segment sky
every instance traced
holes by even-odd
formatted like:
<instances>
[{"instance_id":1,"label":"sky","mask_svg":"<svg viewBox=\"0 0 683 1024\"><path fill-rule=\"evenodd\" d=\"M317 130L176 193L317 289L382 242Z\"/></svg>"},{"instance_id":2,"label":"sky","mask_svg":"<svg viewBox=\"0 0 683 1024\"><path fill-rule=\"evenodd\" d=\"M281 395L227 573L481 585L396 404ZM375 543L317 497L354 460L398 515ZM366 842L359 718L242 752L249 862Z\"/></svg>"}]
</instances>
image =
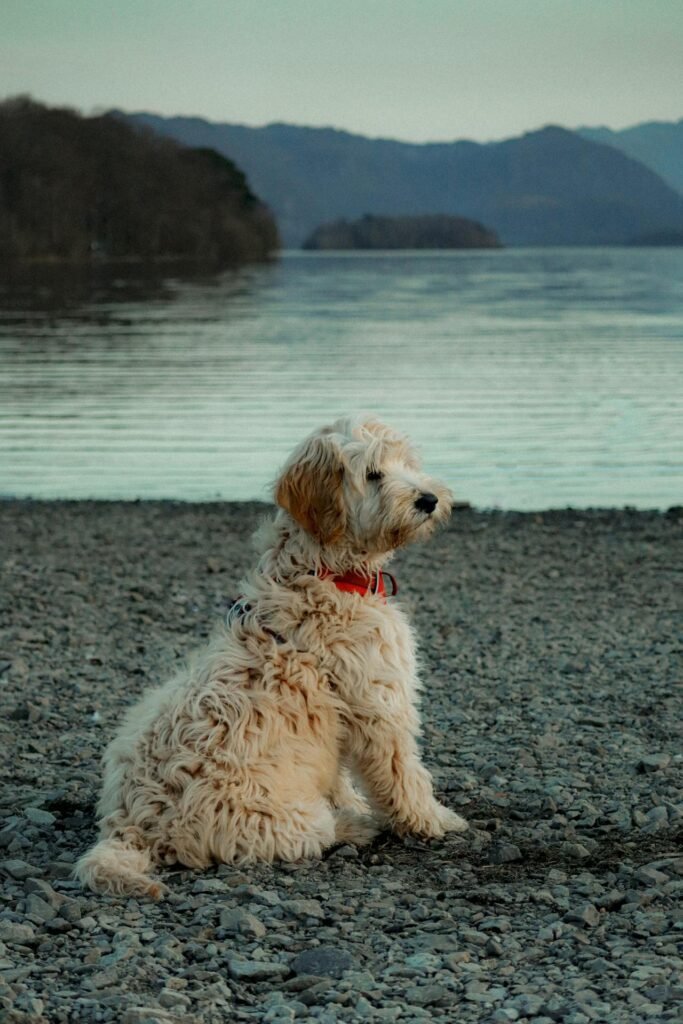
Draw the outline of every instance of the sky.
<instances>
[{"instance_id":1,"label":"sky","mask_svg":"<svg viewBox=\"0 0 683 1024\"><path fill-rule=\"evenodd\" d=\"M0 97L28 93L43 102L91 111L115 107L257 125L278 121L315 126L330 126L364 134L419 142L468 138L483 141L507 137L551 123L570 127L604 125L617 129L646 120L679 120L683 115L683 0L265 0L0 0Z\"/></svg>"}]
</instances>

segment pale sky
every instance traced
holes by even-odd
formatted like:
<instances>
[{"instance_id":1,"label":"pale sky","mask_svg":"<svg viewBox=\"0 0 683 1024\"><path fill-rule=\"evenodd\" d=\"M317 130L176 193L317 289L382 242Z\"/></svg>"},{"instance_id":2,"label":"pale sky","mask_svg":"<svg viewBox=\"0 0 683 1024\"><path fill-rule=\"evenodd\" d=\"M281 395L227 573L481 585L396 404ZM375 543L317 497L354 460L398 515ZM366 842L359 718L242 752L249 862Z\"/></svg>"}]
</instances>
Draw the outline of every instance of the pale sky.
<instances>
[{"instance_id":1,"label":"pale sky","mask_svg":"<svg viewBox=\"0 0 683 1024\"><path fill-rule=\"evenodd\" d=\"M0 0L0 97L27 92L46 103L71 105L87 112L109 106L256 125L276 121L341 128L358 133L417 141L503 138L553 122L568 127L604 124L616 129L645 120L677 120L683 116L683 0L290 0Z\"/></svg>"}]
</instances>

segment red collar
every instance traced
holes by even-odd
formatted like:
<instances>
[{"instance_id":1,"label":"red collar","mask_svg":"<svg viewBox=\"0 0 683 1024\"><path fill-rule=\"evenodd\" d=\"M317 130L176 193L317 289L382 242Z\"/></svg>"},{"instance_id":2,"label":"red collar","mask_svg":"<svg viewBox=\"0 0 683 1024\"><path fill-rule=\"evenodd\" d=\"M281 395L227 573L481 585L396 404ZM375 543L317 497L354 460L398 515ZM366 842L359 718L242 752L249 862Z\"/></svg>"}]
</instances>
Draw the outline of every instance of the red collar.
<instances>
[{"instance_id":1,"label":"red collar","mask_svg":"<svg viewBox=\"0 0 683 1024\"><path fill-rule=\"evenodd\" d=\"M322 579L330 580L338 589L348 592L357 592L364 596L369 594L379 596L386 602L387 594L385 582L385 576L391 581L392 586L391 597L395 596L399 590L396 579L392 574L381 570L376 573L368 575L352 572L337 574L327 568L323 568L315 574Z\"/></svg>"}]
</instances>

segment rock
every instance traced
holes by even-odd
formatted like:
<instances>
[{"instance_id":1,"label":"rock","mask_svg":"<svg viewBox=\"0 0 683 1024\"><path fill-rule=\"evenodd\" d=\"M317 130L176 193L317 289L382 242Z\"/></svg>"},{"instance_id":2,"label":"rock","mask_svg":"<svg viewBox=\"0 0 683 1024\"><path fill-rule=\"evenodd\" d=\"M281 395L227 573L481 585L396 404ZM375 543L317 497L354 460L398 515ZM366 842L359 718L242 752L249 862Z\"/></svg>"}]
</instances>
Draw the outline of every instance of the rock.
<instances>
[{"instance_id":1,"label":"rock","mask_svg":"<svg viewBox=\"0 0 683 1024\"><path fill-rule=\"evenodd\" d=\"M59 915L66 921L73 924L80 923L82 916L82 909L80 900L65 898L59 907Z\"/></svg>"},{"instance_id":2,"label":"rock","mask_svg":"<svg viewBox=\"0 0 683 1024\"><path fill-rule=\"evenodd\" d=\"M465 997L468 1001L484 1003L499 1002L507 997L507 989L497 986L489 986L485 983L477 980L467 984L465 991Z\"/></svg>"},{"instance_id":3,"label":"rock","mask_svg":"<svg viewBox=\"0 0 683 1024\"><path fill-rule=\"evenodd\" d=\"M38 869L30 864L20 859L10 859L0 863L0 869L6 874L18 880L22 880L40 873Z\"/></svg>"},{"instance_id":4,"label":"rock","mask_svg":"<svg viewBox=\"0 0 683 1024\"><path fill-rule=\"evenodd\" d=\"M35 923L44 923L53 919L57 916L57 910L35 893L30 893L26 900L25 914L29 919Z\"/></svg>"},{"instance_id":5,"label":"rock","mask_svg":"<svg viewBox=\"0 0 683 1024\"><path fill-rule=\"evenodd\" d=\"M220 894L224 895L230 890L225 880L217 878L201 878L193 883L191 890L193 894Z\"/></svg>"},{"instance_id":6,"label":"rock","mask_svg":"<svg viewBox=\"0 0 683 1024\"><path fill-rule=\"evenodd\" d=\"M580 843L571 841L563 841L560 847L561 853L570 860L584 860L590 856L590 852L587 847Z\"/></svg>"},{"instance_id":7,"label":"rock","mask_svg":"<svg viewBox=\"0 0 683 1024\"><path fill-rule=\"evenodd\" d=\"M447 996L448 991L444 986L437 984L429 984L421 986L409 986L405 991L405 1000L407 1004L418 1006L428 1006L438 1003Z\"/></svg>"},{"instance_id":8,"label":"rock","mask_svg":"<svg viewBox=\"0 0 683 1024\"><path fill-rule=\"evenodd\" d=\"M543 1005L545 1000L543 996L532 994L521 994L515 996L507 1001L505 1007L511 1007L518 1011L521 1016L526 1017L533 1017L538 1015Z\"/></svg>"},{"instance_id":9,"label":"rock","mask_svg":"<svg viewBox=\"0 0 683 1024\"><path fill-rule=\"evenodd\" d=\"M182 1010L188 1008L191 1002L190 998L186 995L180 992L167 988L163 988L159 995L159 1001L162 1006L169 1009L177 1009Z\"/></svg>"},{"instance_id":10,"label":"rock","mask_svg":"<svg viewBox=\"0 0 683 1024\"><path fill-rule=\"evenodd\" d=\"M47 827L53 826L57 819L53 814L48 811L35 807L28 807L23 811L24 815L28 820L37 825Z\"/></svg>"},{"instance_id":11,"label":"rock","mask_svg":"<svg viewBox=\"0 0 683 1024\"><path fill-rule=\"evenodd\" d=\"M220 914L220 926L228 932L237 933L254 938L262 938L266 933L266 928L262 922L253 915L239 909L223 909Z\"/></svg>"},{"instance_id":12,"label":"rock","mask_svg":"<svg viewBox=\"0 0 683 1024\"><path fill-rule=\"evenodd\" d=\"M324 911L319 901L315 899L290 899L282 902L282 907L289 913L295 916L305 918L309 917L320 919L324 917Z\"/></svg>"},{"instance_id":13,"label":"rock","mask_svg":"<svg viewBox=\"0 0 683 1024\"><path fill-rule=\"evenodd\" d=\"M417 952L408 956L405 961L405 965L416 970L424 973L437 971L441 964L441 958L428 952Z\"/></svg>"},{"instance_id":14,"label":"rock","mask_svg":"<svg viewBox=\"0 0 683 1024\"><path fill-rule=\"evenodd\" d=\"M311 975L335 978L341 978L345 971L357 969L357 963L347 951L332 946L320 946L305 950L295 956L290 965L291 969L298 975Z\"/></svg>"},{"instance_id":15,"label":"rock","mask_svg":"<svg viewBox=\"0 0 683 1024\"><path fill-rule=\"evenodd\" d=\"M485 955L499 957L503 955L503 946L499 941L491 937L484 948Z\"/></svg>"},{"instance_id":16,"label":"rock","mask_svg":"<svg viewBox=\"0 0 683 1024\"><path fill-rule=\"evenodd\" d=\"M374 1008L364 996L360 996L357 1001L354 1009L356 1017L364 1020L368 1020L374 1018Z\"/></svg>"},{"instance_id":17,"label":"rock","mask_svg":"<svg viewBox=\"0 0 683 1024\"><path fill-rule=\"evenodd\" d=\"M269 963L257 961L240 960L230 958L227 963L228 973L234 980L248 982L255 982L275 979L284 977L289 971L288 967L280 963L274 962Z\"/></svg>"},{"instance_id":18,"label":"rock","mask_svg":"<svg viewBox=\"0 0 683 1024\"><path fill-rule=\"evenodd\" d=\"M348 844L344 844L334 850L329 859L352 860L356 860L359 856L359 852L357 848Z\"/></svg>"},{"instance_id":19,"label":"rock","mask_svg":"<svg viewBox=\"0 0 683 1024\"><path fill-rule=\"evenodd\" d=\"M668 875L652 867L645 866L638 869L635 874L635 878L647 886L656 886L665 884L670 880Z\"/></svg>"},{"instance_id":20,"label":"rock","mask_svg":"<svg viewBox=\"0 0 683 1024\"><path fill-rule=\"evenodd\" d=\"M670 754L662 752L644 756L637 764L637 771L641 773L650 773L662 770L668 766L671 760Z\"/></svg>"},{"instance_id":21,"label":"rock","mask_svg":"<svg viewBox=\"0 0 683 1024\"><path fill-rule=\"evenodd\" d=\"M596 926L600 920L600 914L596 907L589 902L574 910L570 910L565 916L565 920L571 923L576 923L591 928Z\"/></svg>"},{"instance_id":22,"label":"rock","mask_svg":"<svg viewBox=\"0 0 683 1024\"><path fill-rule=\"evenodd\" d=\"M519 847L512 843L501 841L496 841L489 847L489 861L493 864L503 864L516 861L522 859L522 853Z\"/></svg>"},{"instance_id":23,"label":"rock","mask_svg":"<svg viewBox=\"0 0 683 1024\"><path fill-rule=\"evenodd\" d=\"M495 931L501 933L505 933L509 931L511 926L509 917L497 916L485 918L478 923L478 928L482 931Z\"/></svg>"},{"instance_id":24,"label":"rock","mask_svg":"<svg viewBox=\"0 0 683 1024\"><path fill-rule=\"evenodd\" d=\"M256 902L270 907L279 906L281 901L277 892L273 890L265 889L249 884L242 884L234 887L231 894L237 899L242 902Z\"/></svg>"},{"instance_id":25,"label":"rock","mask_svg":"<svg viewBox=\"0 0 683 1024\"><path fill-rule=\"evenodd\" d=\"M177 1019L164 1010L158 1007L150 1007L138 1006L140 1007L129 1008L125 1010L120 1018L120 1024L164 1024Z\"/></svg>"},{"instance_id":26,"label":"rock","mask_svg":"<svg viewBox=\"0 0 683 1024\"><path fill-rule=\"evenodd\" d=\"M51 885L45 880L38 878L30 878L25 882L24 889L27 894L34 893L38 895L57 910L65 901L67 897L55 891Z\"/></svg>"},{"instance_id":27,"label":"rock","mask_svg":"<svg viewBox=\"0 0 683 1024\"><path fill-rule=\"evenodd\" d=\"M4 920L0 920L0 941L13 945L33 945L37 940L34 929L29 925Z\"/></svg>"},{"instance_id":28,"label":"rock","mask_svg":"<svg viewBox=\"0 0 683 1024\"><path fill-rule=\"evenodd\" d=\"M666 807L661 805L653 807L645 816L641 827L643 832L651 834L655 833L667 827L668 823L668 815Z\"/></svg>"}]
</instances>

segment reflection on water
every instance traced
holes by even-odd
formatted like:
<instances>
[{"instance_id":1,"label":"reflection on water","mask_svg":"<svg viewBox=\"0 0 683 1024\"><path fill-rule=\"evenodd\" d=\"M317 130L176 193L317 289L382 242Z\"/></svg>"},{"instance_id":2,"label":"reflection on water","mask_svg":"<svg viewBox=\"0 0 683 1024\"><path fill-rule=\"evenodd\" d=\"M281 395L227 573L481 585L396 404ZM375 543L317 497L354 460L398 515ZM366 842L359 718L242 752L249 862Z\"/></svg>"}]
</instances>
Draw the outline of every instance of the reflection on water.
<instances>
[{"instance_id":1,"label":"reflection on water","mask_svg":"<svg viewBox=\"0 0 683 1024\"><path fill-rule=\"evenodd\" d=\"M417 438L429 469L445 477L460 497L477 505L516 508L629 504L661 508L683 501L683 250L566 249L428 253L287 253L280 263L191 280L120 269L112 275L96 269L76 276L35 271L0 286L0 494L45 497L265 498L279 463L303 433L343 412L373 411Z\"/></svg>"}]
</instances>

